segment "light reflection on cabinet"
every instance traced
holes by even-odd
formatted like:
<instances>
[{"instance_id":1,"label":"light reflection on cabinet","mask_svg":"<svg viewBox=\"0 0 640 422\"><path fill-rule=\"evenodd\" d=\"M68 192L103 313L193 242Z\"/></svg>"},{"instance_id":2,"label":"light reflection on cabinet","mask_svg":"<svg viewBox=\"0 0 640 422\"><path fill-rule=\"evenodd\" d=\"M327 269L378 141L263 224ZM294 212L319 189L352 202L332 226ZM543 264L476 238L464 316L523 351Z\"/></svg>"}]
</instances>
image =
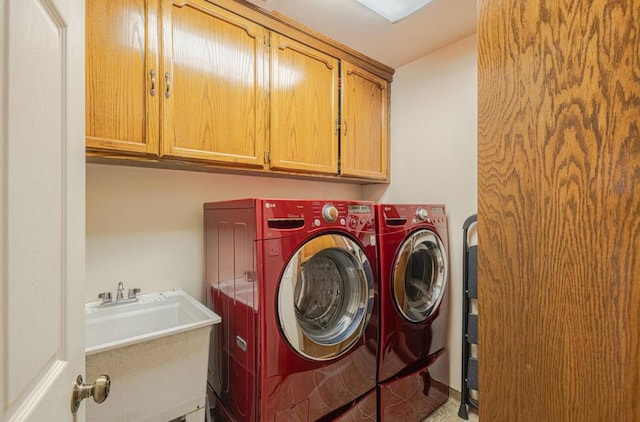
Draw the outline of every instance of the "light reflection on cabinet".
<instances>
[{"instance_id":1,"label":"light reflection on cabinet","mask_svg":"<svg viewBox=\"0 0 640 422\"><path fill-rule=\"evenodd\" d=\"M266 118L267 108L265 94L266 81L265 68L267 61L264 50L267 37L266 29L250 21L201 0L179 1L165 0L162 4L162 54L163 72L170 80L170 95L162 100L161 141L162 157L183 158L262 167L264 163L263 154L266 136Z\"/></svg>"}]
</instances>

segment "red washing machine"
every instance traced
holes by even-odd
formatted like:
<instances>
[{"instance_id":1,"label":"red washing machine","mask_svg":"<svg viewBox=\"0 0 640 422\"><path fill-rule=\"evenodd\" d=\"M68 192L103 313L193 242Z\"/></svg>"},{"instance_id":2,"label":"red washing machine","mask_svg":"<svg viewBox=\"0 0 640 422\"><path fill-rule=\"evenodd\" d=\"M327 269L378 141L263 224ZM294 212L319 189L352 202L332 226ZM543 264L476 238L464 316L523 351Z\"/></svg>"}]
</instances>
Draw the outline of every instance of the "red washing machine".
<instances>
[{"instance_id":1,"label":"red washing machine","mask_svg":"<svg viewBox=\"0 0 640 422\"><path fill-rule=\"evenodd\" d=\"M208 381L214 392L216 421L287 421L346 420L366 403L375 402L378 338L375 217L373 203L360 201L328 201L265 199L246 199L205 204L206 303L223 318L212 332Z\"/></svg>"},{"instance_id":2,"label":"red washing machine","mask_svg":"<svg viewBox=\"0 0 640 422\"><path fill-rule=\"evenodd\" d=\"M380 345L378 361L378 395L380 420L409 422L422 420L448 399L448 357L446 350L448 300L446 290L448 276L447 239L447 225L444 205L414 205L376 204L377 235L380 282Z\"/></svg>"}]
</instances>

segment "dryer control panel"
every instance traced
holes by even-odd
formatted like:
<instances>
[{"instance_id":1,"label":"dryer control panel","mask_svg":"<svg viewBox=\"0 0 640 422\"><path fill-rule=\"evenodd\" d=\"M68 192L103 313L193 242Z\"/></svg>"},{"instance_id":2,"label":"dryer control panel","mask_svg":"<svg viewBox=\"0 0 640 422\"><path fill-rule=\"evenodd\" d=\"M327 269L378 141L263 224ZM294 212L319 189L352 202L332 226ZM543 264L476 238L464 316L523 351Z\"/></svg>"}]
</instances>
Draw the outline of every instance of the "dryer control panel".
<instances>
[{"instance_id":1,"label":"dryer control panel","mask_svg":"<svg viewBox=\"0 0 640 422\"><path fill-rule=\"evenodd\" d=\"M323 201L312 201L313 228L323 228L340 227L355 231L375 231L375 214L373 204L368 202L336 201L327 202Z\"/></svg>"},{"instance_id":2,"label":"dryer control panel","mask_svg":"<svg viewBox=\"0 0 640 422\"><path fill-rule=\"evenodd\" d=\"M366 201L348 201L270 199L256 199L256 209L259 213L258 220L263 223L257 226L262 233L258 238L269 238L292 235L297 232L304 232L308 233L316 230L333 229L340 229L352 232L357 236L359 232L368 233L375 233L375 212L373 203Z\"/></svg>"},{"instance_id":3,"label":"dryer control panel","mask_svg":"<svg viewBox=\"0 0 640 422\"><path fill-rule=\"evenodd\" d=\"M417 225L426 224L433 225L439 227L446 227L446 213L445 206L441 204L379 204L377 206L381 213L379 220L380 228L383 232L385 228L402 228L407 229Z\"/></svg>"}]
</instances>

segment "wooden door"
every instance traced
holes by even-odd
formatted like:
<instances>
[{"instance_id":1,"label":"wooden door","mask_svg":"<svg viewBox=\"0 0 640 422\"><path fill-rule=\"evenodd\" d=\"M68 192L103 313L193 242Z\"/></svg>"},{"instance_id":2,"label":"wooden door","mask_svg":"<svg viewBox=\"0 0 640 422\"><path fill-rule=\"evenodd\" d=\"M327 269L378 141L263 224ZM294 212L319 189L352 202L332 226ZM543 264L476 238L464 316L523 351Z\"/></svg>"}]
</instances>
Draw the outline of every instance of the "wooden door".
<instances>
[{"instance_id":1,"label":"wooden door","mask_svg":"<svg viewBox=\"0 0 640 422\"><path fill-rule=\"evenodd\" d=\"M389 93L387 81L372 74L348 62L343 61L341 70L342 92L340 153L341 175L381 180L388 180L388 107Z\"/></svg>"},{"instance_id":2,"label":"wooden door","mask_svg":"<svg viewBox=\"0 0 640 422\"><path fill-rule=\"evenodd\" d=\"M0 265L0 421L84 421L84 405L74 418L70 406L71 389L76 376L84 371L84 212L85 207L84 74L84 0L7 0L0 8L0 21L5 37L0 47L0 136L2 143L0 150L0 240L3 244Z\"/></svg>"},{"instance_id":3,"label":"wooden door","mask_svg":"<svg viewBox=\"0 0 640 422\"><path fill-rule=\"evenodd\" d=\"M111 150L129 153L157 156L159 152L158 133L159 117L160 79L158 64L157 21L157 0L86 0L86 143L89 150Z\"/></svg>"},{"instance_id":4,"label":"wooden door","mask_svg":"<svg viewBox=\"0 0 640 422\"><path fill-rule=\"evenodd\" d=\"M271 169L303 171L321 174L338 174L338 80L339 74L338 59L327 55L279 34L271 33L271 80L270 103L271 116L270 125L270 165Z\"/></svg>"},{"instance_id":5,"label":"wooden door","mask_svg":"<svg viewBox=\"0 0 640 422\"><path fill-rule=\"evenodd\" d=\"M266 95L267 84L265 46L268 32L263 27L202 0L179 1L163 0L162 5L163 56L162 155L166 157L195 159L211 162L257 167L263 167L267 112Z\"/></svg>"},{"instance_id":6,"label":"wooden door","mask_svg":"<svg viewBox=\"0 0 640 422\"><path fill-rule=\"evenodd\" d=\"M480 420L491 421L639 421L640 413L640 162L640 3L636 0L559 1L486 0L479 2L478 195L480 350Z\"/></svg>"}]
</instances>

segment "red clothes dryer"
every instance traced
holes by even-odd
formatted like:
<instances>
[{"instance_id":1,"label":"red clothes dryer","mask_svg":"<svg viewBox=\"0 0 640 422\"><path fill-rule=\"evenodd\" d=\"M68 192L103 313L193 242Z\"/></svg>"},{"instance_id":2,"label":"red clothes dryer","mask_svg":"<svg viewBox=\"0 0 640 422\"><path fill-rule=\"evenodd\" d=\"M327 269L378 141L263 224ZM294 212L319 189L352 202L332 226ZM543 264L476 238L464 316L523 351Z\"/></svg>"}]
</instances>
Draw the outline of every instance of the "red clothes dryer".
<instances>
[{"instance_id":1,"label":"red clothes dryer","mask_svg":"<svg viewBox=\"0 0 640 422\"><path fill-rule=\"evenodd\" d=\"M373 202L264 199L246 199L205 204L206 303L223 318L212 333L208 381L215 393L217 420L258 421L308 421L338 419L353 410L355 404L367 399L376 388L376 365L378 337L375 219Z\"/></svg>"},{"instance_id":2,"label":"red clothes dryer","mask_svg":"<svg viewBox=\"0 0 640 422\"><path fill-rule=\"evenodd\" d=\"M444 205L376 204L376 213L380 284L380 346L378 359L379 403L380 420L420 421L448 399L448 357L445 349L447 332L447 311L448 303L446 288L448 279L447 236L447 225Z\"/></svg>"}]
</instances>

